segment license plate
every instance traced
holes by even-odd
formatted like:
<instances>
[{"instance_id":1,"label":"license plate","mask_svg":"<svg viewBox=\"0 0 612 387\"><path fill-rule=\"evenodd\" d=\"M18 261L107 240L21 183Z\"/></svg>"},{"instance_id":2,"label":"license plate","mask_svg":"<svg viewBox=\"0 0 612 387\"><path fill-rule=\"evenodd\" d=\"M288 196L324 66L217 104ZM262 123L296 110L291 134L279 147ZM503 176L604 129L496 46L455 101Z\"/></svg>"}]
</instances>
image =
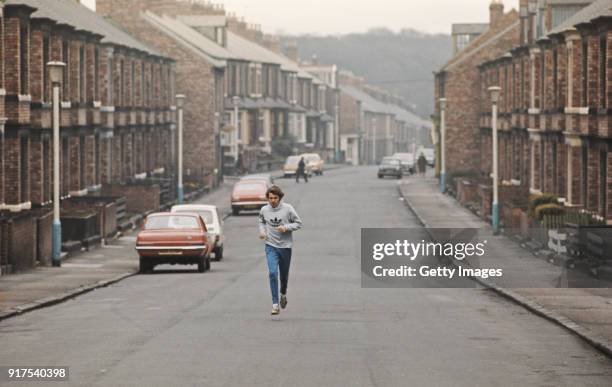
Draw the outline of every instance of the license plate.
<instances>
[{"instance_id":1,"label":"license plate","mask_svg":"<svg viewBox=\"0 0 612 387\"><path fill-rule=\"evenodd\" d=\"M256 205L249 205L244 207L246 209L256 209L259 207Z\"/></svg>"},{"instance_id":2,"label":"license plate","mask_svg":"<svg viewBox=\"0 0 612 387\"><path fill-rule=\"evenodd\" d=\"M184 253L181 251L167 251L163 252L159 252L158 255L166 256L169 255L181 255Z\"/></svg>"}]
</instances>

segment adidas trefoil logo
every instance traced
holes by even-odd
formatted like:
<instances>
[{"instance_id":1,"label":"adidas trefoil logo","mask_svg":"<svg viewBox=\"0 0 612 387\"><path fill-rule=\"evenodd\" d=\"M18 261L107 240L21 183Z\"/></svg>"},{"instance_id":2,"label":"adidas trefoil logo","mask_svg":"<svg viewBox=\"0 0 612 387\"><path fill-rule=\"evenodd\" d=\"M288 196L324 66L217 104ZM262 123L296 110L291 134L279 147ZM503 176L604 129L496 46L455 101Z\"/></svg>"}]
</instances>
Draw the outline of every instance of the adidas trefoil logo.
<instances>
[{"instance_id":1,"label":"adidas trefoil logo","mask_svg":"<svg viewBox=\"0 0 612 387\"><path fill-rule=\"evenodd\" d=\"M275 218L269 220L270 225L274 227L278 227L278 226L282 225L282 220L278 218L275 217Z\"/></svg>"}]
</instances>

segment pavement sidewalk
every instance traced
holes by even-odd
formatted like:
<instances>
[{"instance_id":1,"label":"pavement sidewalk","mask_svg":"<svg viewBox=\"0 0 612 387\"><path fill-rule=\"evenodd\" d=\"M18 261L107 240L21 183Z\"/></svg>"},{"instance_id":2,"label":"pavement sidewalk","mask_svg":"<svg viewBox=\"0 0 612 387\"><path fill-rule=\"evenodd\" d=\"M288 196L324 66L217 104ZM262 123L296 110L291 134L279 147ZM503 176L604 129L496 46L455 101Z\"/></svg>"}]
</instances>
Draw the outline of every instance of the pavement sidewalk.
<instances>
[{"instance_id":1,"label":"pavement sidewalk","mask_svg":"<svg viewBox=\"0 0 612 387\"><path fill-rule=\"evenodd\" d=\"M516 242L505 236L494 236L490 225L462 206L453 197L439 193L438 180L430 177L421 178L415 175L401 181L397 186L406 203L425 227L432 228L475 228L480 230L478 236L479 240L487 240L486 255L476 261L469 261L462 264L473 267L492 268L502 268L505 276L500 280L474 278L481 284L514 301L575 333L606 354L612 357L612 283L597 280L581 272L553 265L542 258L534 256L529 250L523 248Z\"/></svg>"},{"instance_id":2,"label":"pavement sidewalk","mask_svg":"<svg viewBox=\"0 0 612 387\"><path fill-rule=\"evenodd\" d=\"M137 231L130 231L120 237L109 242L105 245L96 247L91 250L71 254L69 258L63 261L61 267L46 267L42 266L26 271L9 275L0 276L0 320L43 307L59 303L89 291L112 284L138 273L138 257L134 249ZM199 198L191 203L210 204L216 205L224 218L231 214L230 194L233 186L239 177L225 176L225 182L219 188ZM325 165L325 170L328 171L344 167L340 164ZM282 170L270 172L275 179L279 179L282 175ZM285 180L281 179L278 183L282 184Z\"/></svg>"},{"instance_id":3,"label":"pavement sidewalk","mask_svg":"<svg viewBox=\"0 0 612 387\"><path fill-rule=\"evenodd\" d=\"M0 277L0 320L43 307L59 303L89 291L112 284L133 275L138 272L138 257L134 249L136 237L136 231L130 231L120 237L89 251L83 251L72 255L67 259L63 261L61 267L47 267L41 266L27 271ZM233 183L238 179L228 178L221 187L199 198L194 203L203 203L217 205L222 213L227 214L231 212L229 198Z\"/></svg>"}]
</instances>

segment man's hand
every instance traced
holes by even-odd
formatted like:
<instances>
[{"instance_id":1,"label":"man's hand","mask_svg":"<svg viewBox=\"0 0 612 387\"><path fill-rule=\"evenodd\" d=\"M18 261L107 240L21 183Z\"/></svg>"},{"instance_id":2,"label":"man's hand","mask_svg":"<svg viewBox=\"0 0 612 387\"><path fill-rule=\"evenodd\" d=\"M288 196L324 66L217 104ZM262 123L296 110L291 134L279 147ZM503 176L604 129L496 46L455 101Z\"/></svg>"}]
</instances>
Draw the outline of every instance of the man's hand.
<instances>
[{"instance_id":1,"label":"man's hand","mask_svg":"<svg viewBox=\"0 0 612 387\"><path fill-rule=\"evenodd\" d=\"M265 240L267 237L266 233L261 233L260 232L259 237L261 240Z\"/></svg>"},{"instance_id":2,"label":"man's hand","mask_svg":"<svg viewBox=\"0 0 612 387\"><path fill-rule=\"evenodd\" d=\"M287 230L285 226L279 226L275 228L277 229L276 230L282 233L285 233Z\"/></svg>"}]
</instances>

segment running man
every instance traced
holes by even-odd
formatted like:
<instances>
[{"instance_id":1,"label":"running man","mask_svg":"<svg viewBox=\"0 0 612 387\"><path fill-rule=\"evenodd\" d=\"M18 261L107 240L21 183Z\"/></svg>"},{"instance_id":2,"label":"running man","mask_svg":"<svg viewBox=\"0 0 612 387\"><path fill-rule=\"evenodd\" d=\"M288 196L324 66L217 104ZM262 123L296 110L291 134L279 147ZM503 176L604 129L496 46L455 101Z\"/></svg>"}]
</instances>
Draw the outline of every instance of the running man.
<instances>
[{"instance_id":1,"label":"running man","mask_svg":"<svg viewBox=\"0 0 612 387\"><path fill-rule=\"evenodd\" d=\"M272 296L272 315L276 315L280 313L279 302L281 308L285 308L287 304L287 290L289 271L293 245L292 234L302 227L302 222L295 210L289 203L280 203L284 195L280 187L273 185L267 190L266 195L269 204L261 209L259 216L259 238L265 241L265 250L269 272L269 279ZM280 273L280 301L279 298L279 271Z\"/></svg>"}]
</instances>

